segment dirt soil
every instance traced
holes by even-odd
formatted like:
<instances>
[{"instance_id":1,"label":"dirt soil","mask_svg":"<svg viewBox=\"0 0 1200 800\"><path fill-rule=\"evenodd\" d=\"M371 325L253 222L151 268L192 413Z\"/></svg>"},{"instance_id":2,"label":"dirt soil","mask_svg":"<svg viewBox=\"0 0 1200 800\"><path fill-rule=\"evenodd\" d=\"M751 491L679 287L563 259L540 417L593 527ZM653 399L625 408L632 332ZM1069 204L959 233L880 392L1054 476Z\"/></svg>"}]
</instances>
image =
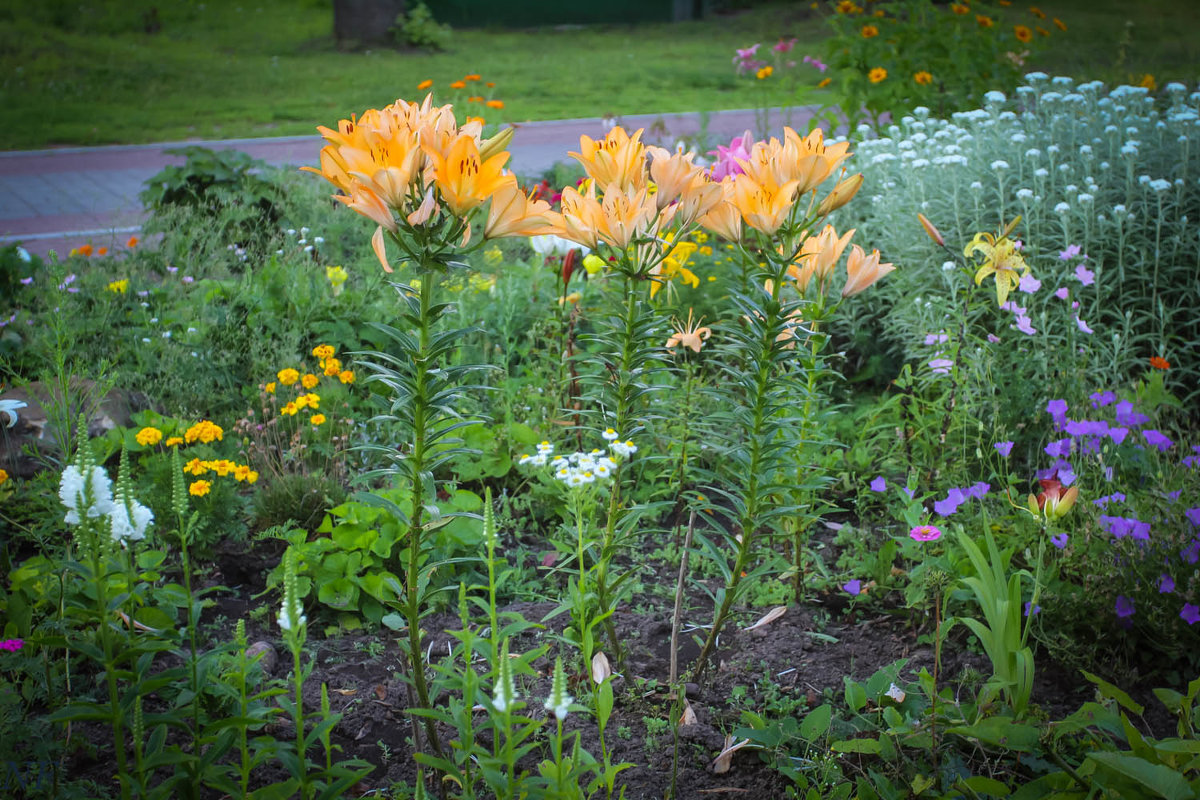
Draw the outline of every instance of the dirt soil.
<instances>
[{"instance_id":1,"label":"dirt soil","mask_svg":"<svg viewBox=\"0 0 1200 800\"><path fill-rule=\"evenodd\" d=\"M904 657L906 678L933 667L932 647L917 644L918 634L902 615L876 614L864 618L838 594L789 607L783 615L757 630L744 630L768 609L746 609L727 625L704 685L688 684L687 693L698 722L681 729L676 798L731 797L782 798L789 783L751 748L735 753L729 771L715 775L712 762L739 723L742 709L769 713L768 704L816 707L830 691L836 708L840 708L845 675L862 682L879 669ZM310 623L309 645L315 664L305 687L305 706L311 711L320 707L321 685L327 684L333 711L342 715L333 735L343 757L362 758L376 767L356 788L355 795L416 779L411 755L411 725L403 711L409 704L400 647L395 634L349 635L320 639L319 626ZM659 800L669 795L673 746L668 693L671 608L639 596L644 613L620 612L614 617L619 637L628 649L625 667L615 681L616 705L607 736L613 763L633 763L617 780L629 800ZM210 581L237 589L219 596L201 626L213 636L232 635L232 623L264 603L274 605L275 598L254 598L263 589L266 573L279 561L281 542L259 542L254 551L220 554ZM1034 700L1045 704L1050 714L1071 713L1084 698L1077 693L1080 682L1044 669L1039 661L1039 681ZM111 774L111 745L104 728L85 733L95 746L90 755L78 754L69 774L103 780ZM447 653L459 621L456 613L429 616L424 623L432 658ZM292 662L275 628L248 623L248 640L266 642L278 657L270 676L287 680ZM940 674L951 679L969 668L986 675L986 658L945 647ZM540 699L549 695L552 658L534 662L541 675L536 683L518 688L534 716L543 714ZM513 644L514 651L524 651L561 632L569 617L563 613ZM600 750L593 722L584 714L573 714L567 718L567 731L581 730L583 747L596 755ZM555 606L553 602L512 604L502 609L539 623ZM695 589L687 621L707 622L712 612L703 594ZM690 636L681 636L680 671L686 677L699 649ZM290 722L279 722L265 732L284 738L292 737ZM275 766L257 775L265 782L284 778ZM663 564L663 580L674 581L674 574Z\"/></svg>"}]
</instances>

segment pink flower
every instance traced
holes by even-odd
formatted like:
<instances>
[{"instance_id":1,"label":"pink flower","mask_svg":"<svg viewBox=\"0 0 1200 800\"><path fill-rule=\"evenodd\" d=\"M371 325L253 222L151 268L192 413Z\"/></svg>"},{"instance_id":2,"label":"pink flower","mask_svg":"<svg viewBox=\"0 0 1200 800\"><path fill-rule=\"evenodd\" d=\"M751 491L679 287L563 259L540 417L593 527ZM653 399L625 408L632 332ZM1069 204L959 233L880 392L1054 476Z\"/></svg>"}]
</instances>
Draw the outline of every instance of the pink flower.
<instances>
[{"instance_id":1,"label":"pink flower","mask_svg":"<svg viewBox=\"0 0 1200 800\"><path fill-rule=\"evenodd\" d=\"M1080 331L1087 334L1093 334L1094 332L1080 317L1076 316L1075 321Z\"/></svg>"},{"instance_id":2,"label":"pink flower","mask_svg":"<svg viewBox=\"0 0 1200 800\"><path fill-rule=\"evenodd\" d=\"M942 533L936 526L930 525L922 525L914 527L910 531L910 537L915 540L921 542L935 541L941 537Z\"/></svg>"},{"instance_id":3,"label":"pink flower","mask_svg":"<svg viewBox=\"0 0 1200 800\"><path fill-rule=\"evenodd\" d=\"M995 344L1000 342L1001 340L999 337L993 334L989 333L987 336L987 340L991 343Z\"/></svg>"},{"instance_id":4,"label":"pink flower","mask_svg":"<svg viewBox=\"0 0 1200 800\"><path fill-rule=\"evenodd\" d=\"M1037 333L1037 330L1032 326L1030 317L1023 315L1017 316L1016 329L1027 335L1033 335Z\"/></svg>"},{"instance_id":5,"label":"pink flower","mask_svg":"<svg viewBox=\"0 0 1200 800\"><path fill-rule=\"evenodd\" d=\"M1043 283L1032 276L1028 274L1020 278L1018 288L1022 292L1028 294L1035 294L1041 287Z\"/></svg>"},{"instance_id":6,"label":"pink flower","mask_svg":"<svg viewBox=\"0 0 1200 800\"><path fill-rule=\"evenodd\" d=\"M742 136L733 138L728 147L719 145L715 151L708 151L709 155L715 156L711 176L714 181L719 182L732 175L742 174L744 171L739 161L748 161L750 157L749 149L753 143L753 135L747 130Z\"/></svg>"},{"instance_id":7,"label":"pink flower","mask_svg":"<svg viewBox=\"0 0 1200 800\"><path fill-rule=\"evenodd\" d=\"M16 652L22 649L24 645L23 639L7 639L5 640L0 640L0 651Z\"/></svg>"},{"instance_id":8,"label":"pink flower","mask_svg":"<svg viewBox=\"0 0 1200 800\"><path fill-rule=\"evenodd\" d=\"M944 358L938 358L929 362L929 365L935 374L949 374L954 364L952 360Z\"/></svg>"},{"instance_id":9,"label":"pink flower","mask_svg":"<svg viewBox=\"0 0 1200 800\"><path fill-rule=\"evenodd\" d=\"M820 71L818 72L824 73L827 69L827 65L822 62L817 58L809 56L805 56L802 60L805 63L809 64Z\"/></svg>"},{"instance_id":10,"label":"pink flower","mask_svg":"<svg viewBox=\"0 0 1200 800\"><path fill-rule=\"evenodd\" d=\"M1088 286L1094 284L1094 272L1086 269L1082 263L1077 266L1075 272L1075 278L1080 281L1083 286Z\"/></svg>"},{"instance_id":11,"label":"pink flower","mask_svg":"<svg viewBox=\"0 0 1200 800\"><path fill-rule=\"evenodd\" d=\"M1068 299L1069 295L1069 289L1066 287L1061 287L1054 292L1055 296L1060 299L1064 301Z\"/></svg>"},{"instance_id":12,"label":"pink flower","mask_svg":"<svg viewBox=\"0 0 1200 800\"><path fill-rule=\"evenodd\" d=\"M1073 244L1067 247L1065 251L1060 251L1059 256L1059 260L1069 260L1079 255L1081 251L1081 247L1079 245Z\"/></svg>"},{"instance_id":13,"label":"pink flower","mask_svg":"<svg viewBox=\"0 0 1200 800\"><path fill-rule=\"evenodd\" d=\"M784 40L782 39L772 48L775 52L780 53L790 52L798 41L795 37L789 40Z\"/></svg>"}]
</instances>

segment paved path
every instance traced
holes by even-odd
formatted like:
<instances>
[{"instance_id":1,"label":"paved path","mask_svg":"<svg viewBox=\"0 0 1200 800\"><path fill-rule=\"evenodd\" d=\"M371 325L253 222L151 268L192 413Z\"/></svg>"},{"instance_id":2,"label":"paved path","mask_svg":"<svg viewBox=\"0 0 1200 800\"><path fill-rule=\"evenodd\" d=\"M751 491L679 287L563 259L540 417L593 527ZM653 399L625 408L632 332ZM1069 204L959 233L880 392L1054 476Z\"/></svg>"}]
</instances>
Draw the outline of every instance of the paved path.
<instances>
[{"instance_id":1,"label":"paved path","mask_svg":"<svg viewBox=\"0 0 1200 800\"><path fill-rule=\"evenodd\" d=\"M85 243L115 247L139 230L145 214L137 196L146 180L168 164L182 164L183 158L169 155L164 151L186 145L199 145L217 149L237 149L273 165L315 165L323 142L317 134L288 137L0 152L0 245L19 240L28 251L44 256L51 248L61 253ZM568 160L567 151L578 149L581 134L599 138L607 130L601 118L519 123L511 147L511 168L523 175L538 175L558 162ZM693 113L631 116L617 120L628 129L646 128L645 141L670 146L679 138L700 133L701 115ZM756 126L754 110L711 112L706 123L709 140L723 142ZM793 110L790 123L800 129L806 124L812 110L802 108ZM785 117L777 110L770 119L770 129L778 135Z\"/></svg>"}]
</instances>

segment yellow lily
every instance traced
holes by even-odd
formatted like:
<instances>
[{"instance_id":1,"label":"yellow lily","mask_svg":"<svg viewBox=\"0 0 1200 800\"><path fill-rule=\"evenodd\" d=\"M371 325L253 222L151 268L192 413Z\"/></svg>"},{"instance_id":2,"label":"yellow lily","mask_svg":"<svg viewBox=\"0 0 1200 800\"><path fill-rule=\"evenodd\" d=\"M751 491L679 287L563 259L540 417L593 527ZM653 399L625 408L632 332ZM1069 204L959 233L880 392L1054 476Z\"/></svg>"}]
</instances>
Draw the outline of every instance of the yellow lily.
<instances>
[{"instance_id":1,"label":"yellow lily","mask_svg":"<svg viewBox=\"0 0 1200 800\"><path fill-rule=\"evenodd\" d=\"M774 235L782 225L794 204L798 184L795 180L778 185L771 182L759 182L748 172L734 177L732 202L737 208L746 224L769 236Z\"/></svg>"},{"instance_id":2,"label":"yellow lily","mask_svg":"<svg viewBox=\"0 0 1200 800\"><path fill-rule=\"evenodd\" d=\"M1019 283L1021 277L1029 274L1030 269L1017 249L1013 241L1003 235L998 239L990 233L982 232L977 234L964 250L964 255L969 258L978 251L986 259L976 272L974 280L978 287L987 276L995 275L998 303L1003 307L1009 294Z\"/></svg>"},{"instance_id":3,"label":"yellow lily","mask_svg":"<svg viewBox=\"0 0 1200 800\"><path fill-rule=\"evenodd\" d=\"M739 241L742 233L742 218L737 206L732 201L734 184L730 179L714 185L721 188L721 197L703 213L697 217L699 224L719 237L728 241Z\"/></svg>"},{"instance_id":4,"label":"yellow lily","mask_svg":"<svg viewBox=\"0 0 1200 800\"><path fill-rule=\"evenodd\" d=\"M789 275L794 278L801 293L805 295L813 278L817 279L819 292L823 292L830 276L855 231L851 229L840 238L832 225L826 225L820 234L805 238L799 257L789 270Z\"/></svg>"},{"instance_id":5,"label":"yellow lily","mask_svg":"<svg viewBox=\"0 0 1200 800\"><path fill-rule=\"evenodd\" d=\"M631 188L623 191L616 183L606 187L601 207L603 215L602 228L599 233L601 239L619 250L625 250L635 238L648 235L653 227L651 223L659 216L654 200L648 196L647 189L635 190Z\"/></svg>"},{"instance_id":6,"label":"yellow lily","mask_svg":"<svg viewBox=\"0 0 1200 800\"><path fill-rule=\"evenodd\" d=\"M841 142L830 145L825 145L823 131L819 128L814 129L808 137L802 139L793 129L785 127L785 141L781 161L787 171L787 178L797 181L797 194L803 194L818 187L837 167L849 154L849 142Z\"/></svg>"},{"instance_id":7,"label":"yellow lily","mask_svg":"<svg viewBox=\"0 0 1200 800\"><path fill-rule=\"evenodd\" d=\"M698 288L700 279L685 266L693 253L698 249L698 245L688 240L675 244L658 265L649 272L651 281L650 294L652 300L661 288L677 277L693 288Z\"/></svg>"}]
</instances>

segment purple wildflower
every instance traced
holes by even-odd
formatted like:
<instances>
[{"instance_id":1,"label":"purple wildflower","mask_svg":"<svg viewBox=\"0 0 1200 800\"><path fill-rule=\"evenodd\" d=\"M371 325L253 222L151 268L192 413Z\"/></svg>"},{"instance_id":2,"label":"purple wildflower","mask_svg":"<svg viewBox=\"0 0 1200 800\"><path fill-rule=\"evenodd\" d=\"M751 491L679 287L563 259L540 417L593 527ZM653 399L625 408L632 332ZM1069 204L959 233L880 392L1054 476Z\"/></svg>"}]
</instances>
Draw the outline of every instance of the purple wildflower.
<instances>
[{"instance_id":1,"label":"purple wildflower","mask_svg":"<svg viewBox=\"0 0 1200 800\"><path fill-rule=\"evenodd\" d=\"M981 500L987 495L990 490L990 484L983 482L977 482L967 489L965 493L967 497Z\"/></svg>"},{"instance_id":2,"label":"purple wildflower","mask_svg":"<svg viewBox=\"0 0 1200 800\"><path fill-rule=\"evenodd\" d=\"M1018 331L1031 336L1037 333L1037 329L1032 326L1031 318L1023 315L1019 315L1016 320L1016 324L1015 326Z\"/></svg>"},{"instance_id":3,"label":"purple wildflower","mask_svg":"<svg viewBox=\"0 0 1200 800\"><path fill-rule=\"evenodd\" d=\"M1200 606L1189 603L1185 603L1181 611L1179 616L1190 625L1193 625L1200 621Z\"/></svg>"},{"instance_id":4,"label":"purple wildflower","mask_svg":"<svg viewBox=\"0 0 1200 800\"><path fill-rule=\"evenodd\" d=\"M1069 297L1069 289L1066 287L1061 287L1054 292L1055 296L1060 299L1066 301Z\"/></svg>"},{"instance_id":5,"label":"purple wildflower","mask_svg":"<svg viewBox=\"0 0 1200 800\"><path fill-rule=\"evenodd\" d=\"M1074 277L1084 286L1088 286L1094 284L1094 272L1086 269L1082 263L1076 266Z\"/></svg>"},{"instance_id":6,"label":"purple wildflower","mask_svg":"<svg viewBox=\"0 0 1200 800\"><path fill-rule=\"evenodd\" d=\"M1001 456L1006 458L1009 457L1015 442L1009 441L1004 442L999 442L994 444L995 449L999 452Z\"/></svg>"},{"instance_id":7,"label":"purple wildflower","mask_svg":"<svg viewBox=\"0 0 1200 800\"><path fill-rule=\"evenodd\" d=\"M1100 508L1104 508L1111 502L1124 502L1126 499L1126 494L1119 492L1117 492L1112 494L1101 497L1093 501L1093 504Z\"/></svg>"},{"instance_id":8,"label":"purple wildflower","mask_svg":"<svg viewBox=\"0 0 1200 800\"><path fill-rule=\"evenodd\" d=\"M947 517L956 513L958 508L966 499L960 489L956 488L951 488L945 498L934 503L934 512L943 517Z\"/></svg>"},{"instance_id":9,"label":"purple wildflower","mask_svg":"<svg viewBox=\"0 0 1200 800\"><path fill-rule=\"evenodd\" d=\"M1108 430L1107 434L1114 443L1118 445L1122 443L1127 436L1129 432L1128 428L1124 427L1113 427Z\"/></svg>"},{"instance_id":10,"label":"purple wildflower","mask_svg":"<svg viewBox=\"0 0 1200 800\"><path fill-rule=\"evenodd\" d=\"M20 283L27 286L32 284L34 280L32 276L20 279Z\"/></svg>"},{"instance_id":11,"label":"purple wildflower","mask_svg":"<svg viewBox=\"0 0 1200 800\"><path fill-rule=\"evenodd\" d=\"M1075 243L1067 247L1064 251L1060 251L1059 255L1059 259L1064 261L1069 260L1079 255L1081 251L1081 247Z\"/></svg>"},{"instance_id":12,"label":"purple wildflower","mask_svg":"<svg viewBox=\"0 0 1200 800\"><path fill-rule=\"evenodd\" d=\"M842 589L852 596L856 596L860 594L862 584L860 579L853 579L842 585Z\"/></svg>"},{"instance_id":13,"label":"purple wildflower","mask_svg":"<svg viewBox=\"0 0 1200 800\"><path fill-rule=\"evenodd\" d=\"M881 475L875 478L870 484L871 491L876 492L884 492L886 489L886 479Z\"/></svg>"},{"instance_id":14,"label":"purple wildflower","mask_svg":"<svg viewBox=\"0 0 1200 800\"><path fill-rule=\"evenodd\" d=\"M1061 533L1050 536L1050 540L1052 545L1058 549L1064 549L1068 543L1069 537L1067 533Z\"/></svg>"},{"instance_id":15,"label":"purple wildflower","mask_svg":"<svg viewBox=\"0 0 1200 800\"><path fill-rule=\"evenodd\" d=\"M1115 393L1108 390L1094 393L1088 397L1092 402L1092 406L1095 410L1115 402L1116 398Z\"/></svg>"},{"instance_id":16,"label":"purple wildflower","mask_svg":"<svg viewBox=\"0 0 1200 800\"><path fill-rule=\"evenodd\" d=\"M930 345L948 342L948 336L944 333L935 334L931 333L925 336L924 341L924 345Z\"/></svg>"},{"instance_id":17,"label":"purple wildflower","mask_svg":"<svg viewBox=\"0 0 1200 800\"><path fill-rule=\"evenodd\" d=\"M1200 527L1200 506L1186 510L1185 516L1194 527Z\"/></svg>"},{"instance_id":18,"label":"purple wildflower","mask_svg":"<svg viewBox=\"0 0 1200 800\"><path fill-rule=\"evenodd\" d=\"M1139 427L1149 421L1149 417L1134 410L1133 405L1130 401L1124 400L1117 403L1116 408L1116 421L1121 425L1131 427Z\"/></svg>"},{"instance_id":19,"label":"purple wildflower","mask_svg":"<svg viewBox=\"0 0 1200 800\"><path fill-rule=\"evenodd\" d=\"M1070 455L1072 442L1071 438L1066 438L1050 442L1043 450L1048 456L1055 457L1064 457Z\"/></svg>"},{"instance_id":20,"label":"purple wildflower","mask_svg":"<svg viewBox=\"0 0 1200 800\"><path fill-rule=\"evenodd\" d=\"M1086 322L1082 320L1079 316L1075 316L1075 322L1079 330L1084 333L1089 335L1094 334L1094 331L1088 326Z\"/></svg>"},{"instance_id":21,"label":"purple wildflower","mask_svg":"<svg viewBox=\"0 0 1200 800\"><path fill-rule=\"evenodd\" d=\"M1158 588L1159 594L1165 594L1172 593L1175 589L1175 583L1172 577L1167 574L1161 574Z\"/></svg>"},{"instance_id":22,"label":"purple wildflower","mask_svg":"<svg viewBox=\"0 0 1200 800\"><path fill-rule=\"evenodd\" d=\"M999 337L991 333L988 333L987 336L988 341L993 344L998 343L1001 341Z\"/></svg>"},{"instance_id":23,"label":"purple wildflower","mask_svg":"<svg viewBox=\"0 0 1200 800\"><path fill-rule=\"evenodd\" d=\"M1046 409L1046 413L1050 414L1056 425L1060 429L1064 427L1066 422L1066 413L1069 407L1065 400L1059 399L1053 399L1048 402Z\"/></svg>"},{"instance_id":24,"label":"purple wildflower","mask_svg":"<svg viewBox=\"0 0 1200 800\"><path fill-rule=\"evenodd\" d=\"M1115 609L1116 615L1120 618L1128 618L1134 615L1135 611L1134 605L1131 599L1123 595L1118 595L1115 604Z\"/></svg>"},{"instance_id":25,"label":"purple wildflower","mask_svg":"<svg viewBox=\"0 0 1200 800\"><path fill-rule=\"evenodd\" d=\"M954 364L952 360L944 358L937 358L929 362L929 365L935 374L949 374Z\"/></svg>"},{"instance_id":26,"label":"purple wildflower","mask_svg":"<svg viewBox=\"0 0 1200 800\"><path fill-rule=\"evenodd\" d=\"M1160 452L1164 452L1172 446L1173 442L1166 436L1159 431L1154 429L1145 429L1142 434L1148 444L1153 447L1157 448Z\"/></svg>"},{"instance_id":27,"label":"purple wildflower","mask_svg":"<svg viewBox=\"0 0 1200 800\"><path fill-rule=\"evenodd\" d=\"M1024 605L1024 617L1030 617L1042 611L1040 605L1034 605L1031 601L1027 601Z\"/></svg>"},{"instance_id":28,"label":"purple wildflower","mask_svg":"<svg viewBox=\"0 0 1200 800\"><path fill-rule=\"evenodd\" d=\"M0 640L0 651L16 652L20 650L24 647L24 641L19 638Z\"/></svg>"}]
</instances>

